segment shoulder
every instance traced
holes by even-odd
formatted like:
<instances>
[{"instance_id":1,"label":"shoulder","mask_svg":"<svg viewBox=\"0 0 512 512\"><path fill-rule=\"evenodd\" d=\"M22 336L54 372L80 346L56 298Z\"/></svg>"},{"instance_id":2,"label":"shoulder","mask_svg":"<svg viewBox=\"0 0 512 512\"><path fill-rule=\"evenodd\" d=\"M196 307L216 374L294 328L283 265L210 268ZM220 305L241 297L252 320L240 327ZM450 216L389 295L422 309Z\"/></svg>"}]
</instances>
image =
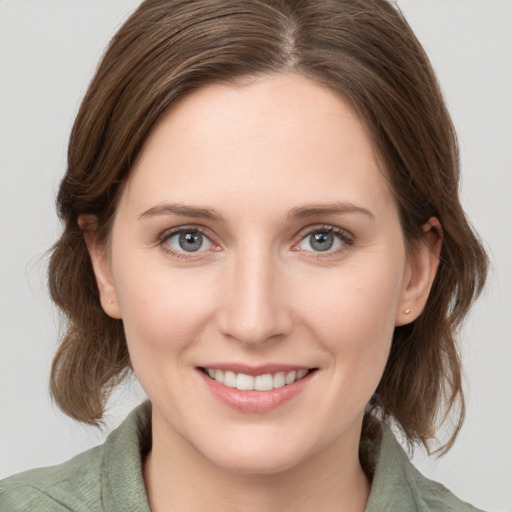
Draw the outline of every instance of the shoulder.
<instances>
[{"instance_id":1,"label":"shoulder","mask_svg":"<svg viewBox=\"0 0 512 512\"><path fill-rule=\"evenodd\" d=\"M60 465L32 470L10 477L0 482L0 512L95 512L119 510L134 512L150 512L142 472L142 461L151 441L150 408L147 403L135 409L121 425L109 435L104 444L89 450Z\"/></svg>"},{"instance_id":2,"label":"shoulder","mask_svg":"<svg viewBox=\"0 0 512 512\"><path fill-rule=\"evenodd\" d=\"M0 508L1 512L36 511L40 512L77 511L86 511L97 510L101 499L100 492L102 447L96 447L73 458L65 463L55 466L30 470L8 478L0 482Z\"/></svg>"},{"instance_id":3,"label":"shoulder","mask_svg":"<svg viewBox=\"0 0 512 512\"><path fill-rule=\"evenodd\" d=\"M443 485L427 478L415 468L402 448L391 432L387 427L383 427L381 442L379 446L375 447L375 470L371 492L366 512L389 511L402 512L483 512L458 498Z\"/></svg>"}]
</instances>

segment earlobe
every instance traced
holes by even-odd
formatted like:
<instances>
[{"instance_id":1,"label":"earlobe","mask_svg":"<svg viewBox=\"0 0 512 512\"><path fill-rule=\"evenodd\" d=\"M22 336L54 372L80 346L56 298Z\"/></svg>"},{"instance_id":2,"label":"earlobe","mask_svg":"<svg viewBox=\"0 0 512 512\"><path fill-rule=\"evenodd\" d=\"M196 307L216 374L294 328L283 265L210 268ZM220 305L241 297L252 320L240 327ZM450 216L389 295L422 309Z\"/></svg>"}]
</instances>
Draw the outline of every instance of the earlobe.
<instances>
[{"instance_id":1,"label":"earlobe","mask_svg":"<svg viewBox=\"0 0 512 512\"><path fill-rule=\"evenodd\" d=\"M433 282L439 265L442 242L442 226L437 218L431 217L423 226L423 235L421 240L417 242L411 249L408 259L408 267L400 302L398 306L395 321L395 326L405 325L415 320L422 312L428 299Z\"/></svg>"},{"instance_id":2,"label":"earlobe","mask_svg":"<svg viewBox=\"0 0 512 512\"><path fill-rule=\"evenodd\" d=\"M110 266L107 249L104 243L100 243L96 235L97 221L96 216L89 214L83 214L78 217L78 223L81 230L89 253L99 292L102 307L106 314L113 318L118 319L122 317L117 298L115 286Z\"/></svg>"}]
</instances>

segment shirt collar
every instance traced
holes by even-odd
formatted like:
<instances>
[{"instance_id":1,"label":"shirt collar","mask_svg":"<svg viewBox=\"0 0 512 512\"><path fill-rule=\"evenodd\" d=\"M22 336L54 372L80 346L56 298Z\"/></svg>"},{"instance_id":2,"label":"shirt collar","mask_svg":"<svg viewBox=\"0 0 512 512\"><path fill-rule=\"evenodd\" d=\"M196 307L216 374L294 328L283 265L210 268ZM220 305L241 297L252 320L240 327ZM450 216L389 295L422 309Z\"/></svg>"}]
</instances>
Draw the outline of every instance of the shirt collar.
<instances>
[{"instance_id":1,"label":"shirt collar","mask_svg":"<svg viewBox=\"0 0 512 512\"><path fill-rule=\"evenodd\" d=\"M442 486L423 477L414 467L389 428L384 425L379 425L380 433L375 442L365 443L363 456L374 469L371 491L365 512L381 512L385 510L400 512L447 510L444 506L448 503L462 504ZM143 475L143 461L151 446L151 406L148 401L133 410L121 426L110 434L105 443L101 464L103 505L106 510L113 510L139 512L150 512ZM442 508L431 508L428 503ZM478 510L468 506L465 510Z\"/></svg>"}]
</instances>

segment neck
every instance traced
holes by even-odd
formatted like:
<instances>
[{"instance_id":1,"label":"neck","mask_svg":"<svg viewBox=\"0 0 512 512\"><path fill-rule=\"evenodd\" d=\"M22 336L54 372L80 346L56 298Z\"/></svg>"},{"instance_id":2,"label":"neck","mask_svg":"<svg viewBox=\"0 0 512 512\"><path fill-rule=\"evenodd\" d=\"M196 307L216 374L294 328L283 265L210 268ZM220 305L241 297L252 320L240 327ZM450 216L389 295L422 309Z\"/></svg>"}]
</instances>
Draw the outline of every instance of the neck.
<instances>
[{"instance_id":1,"label":"neck","mask_svg":"<svg viewBox=\"0 0 512 512\"><path fill-rule=\"evenodd\" d=\"M286 511L303 512L314 510L325 512L364 512L370 491L370 485L360 465L358 457L358 442L348 444L340 442L340 446L331 446L288 470L266 474L243 474L221 468L205 458L179 436L161 436L159 430L153 428L153 446L144 464L144 474L151 512L203 510L222 510L228 512L252 512L264 510L268 512L282 512Z\"/></svg>"}]
</instances>

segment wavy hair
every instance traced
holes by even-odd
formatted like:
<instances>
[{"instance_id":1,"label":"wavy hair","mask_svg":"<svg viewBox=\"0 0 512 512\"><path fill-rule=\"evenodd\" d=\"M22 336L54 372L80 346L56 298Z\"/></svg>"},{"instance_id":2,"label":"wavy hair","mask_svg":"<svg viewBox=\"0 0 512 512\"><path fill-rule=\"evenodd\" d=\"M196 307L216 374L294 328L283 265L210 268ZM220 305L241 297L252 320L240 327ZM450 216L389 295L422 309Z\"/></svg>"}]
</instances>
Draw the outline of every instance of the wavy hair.
<instances>
[{"instance_id":1,"label":"wavy hair","mask_svg":"<svg viewBox=\"0 0 512 512\"><path fill-rule=\"evenodd\" d=\"M401 222L406 240L412 243L422 235L422 225L433 215L440 220L443 230L441 261L425 310L413 323L395 328L390 356L365 425L369 427L371 416L396 422L410 443L428 443L450 410L456 411L451 438L445 446L448 450L465 418L460 361L456 340L457 329L485 282L488 262L483 246L472 229L458 200L459 162L456 135L429 59L398 8L384 0L145 0L116 34L102 59L82 103L70 137L67 170L60 187L57 204L64 231L52 250L49 268L49 285L52 298L65 314L67 325L52 365L51 394L64 412L82 422L99 424L109 394L131 368L122 322L106 315L102 309L89 255L77 219L83 212L96 216L99 241L107 241L121 190L152 127L166 109L178 99L207 84L260 75L293 72L322 83L349 100L369 130L399 206Z\"/></svg>"}]
</instances>

